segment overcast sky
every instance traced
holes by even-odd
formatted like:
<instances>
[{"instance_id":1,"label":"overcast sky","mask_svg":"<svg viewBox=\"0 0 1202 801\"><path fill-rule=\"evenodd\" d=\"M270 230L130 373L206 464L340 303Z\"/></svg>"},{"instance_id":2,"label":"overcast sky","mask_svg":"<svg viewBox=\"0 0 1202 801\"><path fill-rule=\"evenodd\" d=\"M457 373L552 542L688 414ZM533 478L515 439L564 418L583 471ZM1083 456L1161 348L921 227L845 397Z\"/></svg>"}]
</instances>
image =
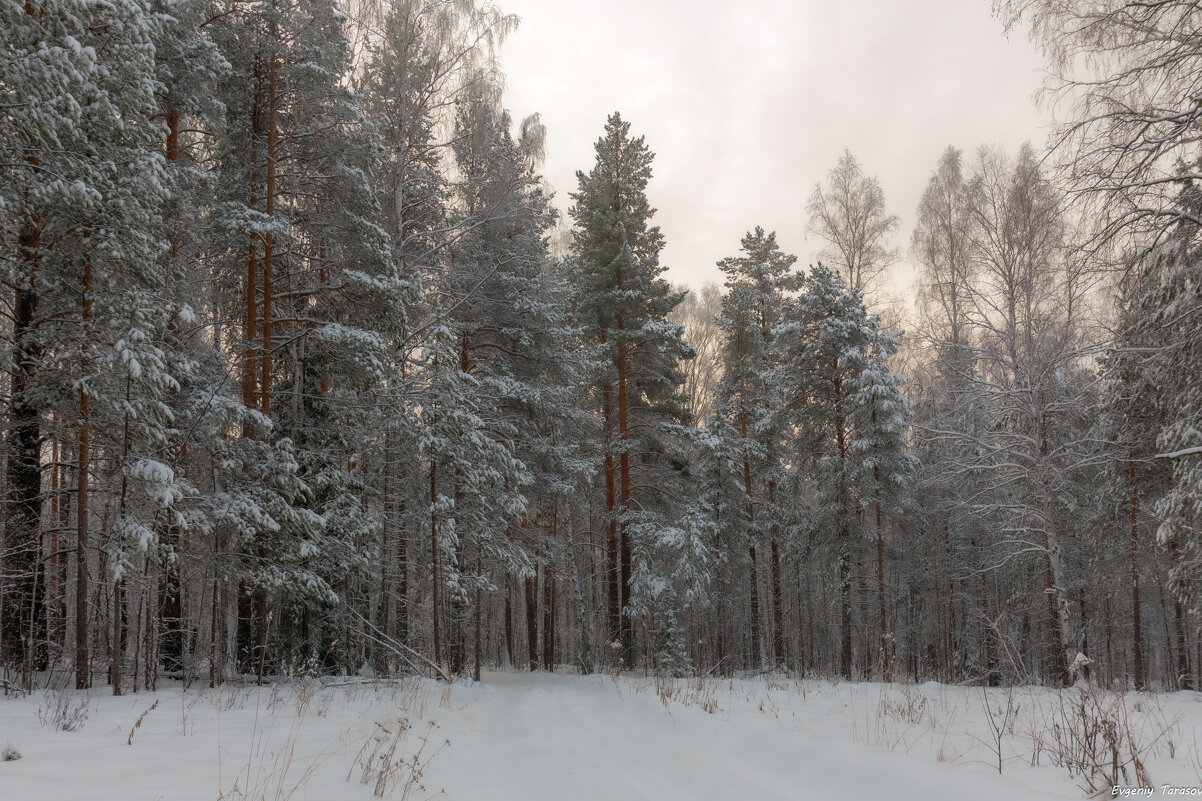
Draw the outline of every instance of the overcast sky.
<instances>
[{"instance_id":1,"label":"overcast sky","mask_svg":"<svg viewBox=\"0 0 1202 801\"><path fill-rule=\"evenodd\" d=\"M593 146L609 113L618 109L656 154L650 196L667 243L663 256L670 280L695 286L722 278L714 262L736 252L743 232L758 224L777 231L782 246L809 264L821 245L806 233L806 197L846 147L882 182L889 210L903 218L898 243L907 245L915 208L941 150L951 143L968 153L985 142L1014 149L1025 140L1043 143L1046 118L1031 100L1041 78L1039 59L1021 31L1007 39L987 0L744 0L500 0L503 9L523 19L500 53L507 78L506 104L517 118L539 111L548 129L546 175L557 192L557 205L566 212L577 170L593 166ZM894 287L908 287L912 271L905 263L895 269Z\"/></svg>"}]
</instances>

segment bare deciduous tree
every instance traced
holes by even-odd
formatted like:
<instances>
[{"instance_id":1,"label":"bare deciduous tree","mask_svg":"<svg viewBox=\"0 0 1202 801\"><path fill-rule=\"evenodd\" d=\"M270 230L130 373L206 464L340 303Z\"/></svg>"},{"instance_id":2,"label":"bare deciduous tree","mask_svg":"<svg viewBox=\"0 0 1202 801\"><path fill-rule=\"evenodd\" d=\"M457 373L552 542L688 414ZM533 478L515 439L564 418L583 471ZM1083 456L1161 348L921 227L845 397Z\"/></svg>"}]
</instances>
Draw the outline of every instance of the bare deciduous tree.
<instances>
[{"instance_id":1,"label":"bare deciduous tree","mask_svg":"<svg viewBox=\"0 0 1202 801\"><path fill-rule=\"evenodd\" d=\"M703 425L711 415L715 390L722 374L722 332L719 320L722 302L721 291L717 285L708 282L698 290L687 292L684 299L668 317L669 322L684 326L684 340L694 349L695 357L684 361L681 366L685 381L684 392L691 417L696 424ZM685 287L675 287L675 291L687 291Z\"/></svg>"},{"instance_id":2,"label":"bare deciduous tree","mask_svg":"<svg viewBox=\"0 0 1202 801\"><path fill-rule=\"evenodd\" d=\"M1064 122L1053 131L1052 147L1072 197L1082 205L1082 217L1092 221L1094 228L1081 244L1094 254L1109 253L1121 259L1133 246L1146 253L1163 241L1178 220L1202 223L1194 212L1175 201L1182 177L1198 178L1198 145L1202 138L1202 97L1197 88L1202 65L1202 4L1193 0L1070 2L1063 0L995 0L995 10L1009 30L1024 24L1049 61L1045 97L1062 108Z\"/></svg>"},{"instance_id":3,"label":"bare deciduous tree","mask_svg":"<svg viewBox=\"0 0 1202 801\"><path fill-rule=\"evenodd\" d=\"M857 159L849 150L845 150L834 169L828 171L826 185L815 184L806 207L810 215L808 230L828 244L821 254L822 258L841 275L848 286L866 295L874 288L884 270L898 260L898 252L889 242L900 223L898 216L887 213L883 191L877 178L865 174Z\"/></svg>"}]
</instances>

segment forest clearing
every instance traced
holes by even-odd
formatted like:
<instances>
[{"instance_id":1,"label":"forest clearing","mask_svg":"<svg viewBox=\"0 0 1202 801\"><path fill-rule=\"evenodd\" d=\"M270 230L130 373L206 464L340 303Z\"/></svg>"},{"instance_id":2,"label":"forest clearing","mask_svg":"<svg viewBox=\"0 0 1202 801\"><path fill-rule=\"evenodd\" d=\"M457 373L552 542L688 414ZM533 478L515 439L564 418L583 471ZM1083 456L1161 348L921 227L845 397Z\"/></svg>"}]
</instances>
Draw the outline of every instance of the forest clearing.
<instances>
[{"instance_id":1,"label":"forest clearing","mask_svg":"<svg viewBox=\"0 0 1202 801\"><path fill-rule=\"evenodd\" d=\"M19 749L21 760L0 764L0 797L46 801L125 801L241 799L448 799L452 801L642 801L647 798L680 801L917 798L939 801L1082 798L1083 792L1111 797L1115 764L1122 788L1197 787L1202 781L1202 694L1196 692L1111 694L1100 691L1022 687L1011 689L794 680L786 677L745 679L671 679L486 671L481 682L448 685L421 679L389 684L359 679L305 679L272 687L174 688L122 698L49 692L0 702L6 750ZM1103 730L1114 724L1117 757Z\"/></svg>"}]
</instances>

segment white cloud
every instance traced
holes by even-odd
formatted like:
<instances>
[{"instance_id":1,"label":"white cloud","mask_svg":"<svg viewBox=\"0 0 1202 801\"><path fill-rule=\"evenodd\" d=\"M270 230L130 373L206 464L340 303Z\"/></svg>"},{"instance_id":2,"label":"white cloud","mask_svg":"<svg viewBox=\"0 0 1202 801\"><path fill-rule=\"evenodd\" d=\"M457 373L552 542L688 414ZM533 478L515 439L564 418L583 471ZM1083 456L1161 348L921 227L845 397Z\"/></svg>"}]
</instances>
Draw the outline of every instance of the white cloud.
<instances>
[{"instance_id":1,"label":"white cloud","mask_svg":"<svg viewBox=\"0 0 1202 801\"><path fill-rule=\"evenodd\" d=\"M522 17L522 24L502 48L502 65L508 77L507 103L516 117L539 111L548 127L546 175L558 191L558 205L566 211L577 171L593 165L593 145L609 112L619 109L657 155L650 195L668 243L663 256L671 280L695 285L721 279L714 262L736 250L742 233L758 223L777 231L783 246L810 262L818 245L804 236L806 196L846 146L882 181L890 210L902 216L901 244L907 242L915 208L939 153L950 143L970 152L985 142L1013 149L1026 139L1042 142L1044 117L1031 102L1040 79L1038 56L1020 34L1007 41L986 0L887 0L703 2L656 0L507 0L503 8ZM905 265L897 270L895 285L903 288L911 278Z\"/></svg>"}]
</instances>

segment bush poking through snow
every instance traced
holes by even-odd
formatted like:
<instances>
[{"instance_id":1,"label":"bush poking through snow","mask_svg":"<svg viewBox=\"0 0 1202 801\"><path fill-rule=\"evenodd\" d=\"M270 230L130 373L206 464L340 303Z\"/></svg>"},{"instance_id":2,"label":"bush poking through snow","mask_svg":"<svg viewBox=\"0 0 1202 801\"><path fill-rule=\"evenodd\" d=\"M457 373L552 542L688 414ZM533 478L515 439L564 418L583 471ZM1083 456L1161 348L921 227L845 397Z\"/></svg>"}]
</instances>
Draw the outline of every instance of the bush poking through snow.
<instances>
[{"instance_id":1,"label":"bush poking through snow","mask_svg":"<svg viewBox=\"0 0 1202 801\"><path fill-rule=\"evenodd\" d=\"M888 693L884 694L880 707L880 714L885 715L906 723L915 724L922 722L927 706L927 699L915 685L901 685L900 698L892 697Z\"/></svg>"},{"instance_id":2,"label":"bush poking through snow","mask_svg":"<svg viewBox=\"0 0 1202 801\"><path fill-rule=\"evenodd\" d=\"M669 702L673 701L685 706L695 706L710 715L722 710L716 699L717 684L702 677L689 680L682 680L658 674L655 678L655 687L657 695L670 715Z\"/></svg>"},{"instance_id":3,"label":"bush poking through snow","mask_svg":"<svg viewBox=\"0 0 1202 801\"><path fill-rule=\"evenodd\" d=\"M431 721L418 737L420 744L416 752L406 759L401 752L401 742L413 727L405 717L384 722L375 721L375 730L359 751L354 764L362 769L360 783L372 787L374 797L381 798L390 795L400 788L402 801L408 800L415 789L427 793L423 780L425 771L438 753L450 744L447 739L430 753L425 753L431 744L431 735L437 724ZM347 781L351 780L354 770L353 766L347 777Z\"/></svg>"},{"instance_id":4,"label":"bush poking through snow","mask_svg":"<svg viewBox=\"0 0 1202 801\"><path fill-rule=\"evenodd\" d=\"M1007 735L1013 735L1015 723L1021 706L1015 702L1015 689L1011 686L995 692L992 699L987 689L982 686L982 703L990 733L989 740L973 737L991 750L996 758L996 765L999 775L1003 773L1004 752L1004 741ZM1004 708L1001 704L1002 699L1005 703Z\"/></svg>"},{"instance_id":5,"label":"bush poking through snow","mask_svg":"<svg viewBox=\"0 0 1202 801\"><path fill-rule=\"evenodd\" d=\"M64 732L76 731L82 728L89 716L90 704L87 696L77 697L69 690L64 688L47 690L38 710L38 717L42 724Z\"/></svg>"},{"instance_id":6,"label":"bush poking through snow","mask_svg":"<svg viewBox=\"0 0 1202 801\"><path fill-rule=\"evenodd\" d=\"M22 756L20 752L9 743L5 743L4 747L0 751L0 761L6 762L19 760Z\"/></svg>"},{"instance_id":7,"label":"bush poking through snow","mask_svg":"<svg viewBox=\"0 0 1202 801\"><path fill-rule=\"evenodd\" d=\"M1049 753L1053 762L1078 778L1085 792L1096 793L1117 785L1151 786L1151 780L1144 764L1148 757L1163 748L1169 748L1173 726L1156 710L1150 711L1137 720L1132 717L1124 695L1086 688L1060 692L1059 705L1053 709L1050 724L1044 726L1052 735Z\"/></svg>"}]
</instances>

